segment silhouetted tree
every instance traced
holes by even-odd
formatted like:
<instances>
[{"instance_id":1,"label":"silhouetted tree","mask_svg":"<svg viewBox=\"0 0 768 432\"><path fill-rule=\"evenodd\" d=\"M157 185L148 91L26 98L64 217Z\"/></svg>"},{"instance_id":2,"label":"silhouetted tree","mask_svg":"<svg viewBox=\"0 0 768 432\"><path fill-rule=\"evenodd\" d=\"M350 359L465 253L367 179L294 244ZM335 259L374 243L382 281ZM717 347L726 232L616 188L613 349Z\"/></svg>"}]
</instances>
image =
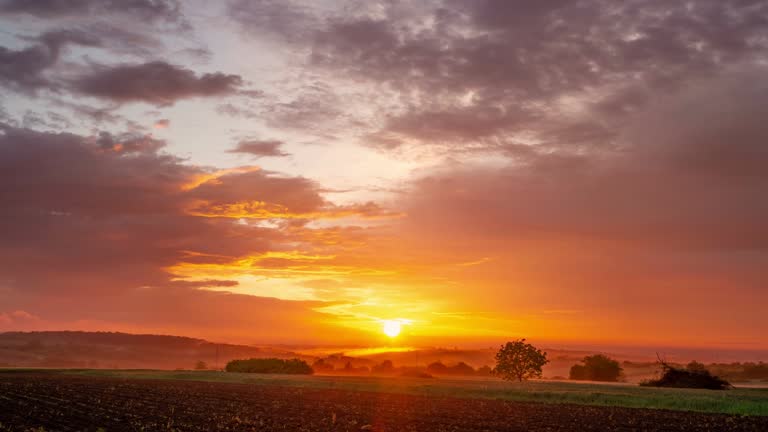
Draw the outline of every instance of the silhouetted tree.
<instances>
[{"instance_id":1,"label":"silhouetted tree","mask_svg":"<svg viewBox=\"0 0 768 432\"><path fill-rule=\"evenodd\" d=\"M492 369L487 365L485 365L477 369L476 374L482 376L490 376L492 373Z\"/></svg>"},{"instance_id":2,"label":"silhouetted tree","mask_svg":"<svg viewBox=\"0 0 768 432\"><path fill-rule=\"evenodd\" d=\"M582 365L576 364L571 367L570 372L569 379L574 380L588 380L613 382L618 381L622 374L622 368L619 362L601 354L589 356L585 356L582 361Z\"/></svg>"},{"instance_id":3,"label":"silhouetted tree","mask_svg":"<svg viewBox=\"0 0 768 432\"><path fill-rule=\"evenodd\" d=\"M506 380L515 380L522 381L525 379L541 377L542 373L542 367L550 361L547 358L547 353L542 351L534 346L525 342L527 339L520 339L512 342L508 342L500 348L496 355L496 365L493 371L494 374Z\"/></svg>"},{"instance_id":4,"label":"silhouetted tree","mask_svg":"<svg viewBox=\"0 0 768 432\"><path fill-rule=\"evenodd\" d=\"M449 373L457 375L475 375L475 369L469 365L464 362L460 362L457 364L449 368Z\"/></svg>"},{"instance_id":5,"label":"silhouetted tree","mask_svg":"<svg viewBox=\"0 0 768 432\"><path fill-rule=\"evenodd\" d=\"M324 359L317 359L312 365L312 369L316 372L330 372L334 370L334 366L330 363L326 363Z\"/></svg>"},{"instance_id":6,"label":"silhouetted tree","mask_svg":"<svg viewBox=\"0 0 768 432\"><path fill-rule=\"evenodd\" d=\"M207 370L208 368L208 366L206 362L202 361L198 361L195 365L195 370Z\"/></svg>"},{"instance_id":7,"label":"silhouetted tree","mask_svg":"<svg viewBox=\"0 0 768 432\"><path fill-rule=\"evenodd\" d=\"M427 371L432 374L439 375L444 375L448 373L448 367L440 361L437 361L432 363L427 366Z\"/></svg>"},{"instance_id":8,"label":"silhouetted tree","mask_svg":"<svg viewBox=\"0 0 768 432\"><path fill-rule=\"evenodd\" d=\"M384 360L380 365L376 365L372 367L372 372L378 374L391 374L395 373L395 369L392 361L388 360Z\"/></svg>"}]
</instances>

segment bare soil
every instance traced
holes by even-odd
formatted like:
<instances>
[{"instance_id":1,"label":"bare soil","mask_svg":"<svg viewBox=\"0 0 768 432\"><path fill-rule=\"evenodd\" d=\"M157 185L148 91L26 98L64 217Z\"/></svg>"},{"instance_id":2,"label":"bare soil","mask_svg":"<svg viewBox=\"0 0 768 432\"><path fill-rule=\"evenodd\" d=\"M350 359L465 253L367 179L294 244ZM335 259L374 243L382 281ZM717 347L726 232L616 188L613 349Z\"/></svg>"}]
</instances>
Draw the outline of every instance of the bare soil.
<instances>
[{"instance_id":1,"label":"bare soil","mask_svg":"<svg viewBox=\"0 0 768 432\"><path fill-rule=\"evenodd\" d=\"M432 397L382 393L240 384L82 377L59 374L22 372L18 373L0 373L0 431L27 431L31 430L60 431L200 431L563 431L768 431L768 417L748 417L675 411L512 402L507 401Z\"/></svg>"}]
</instances>

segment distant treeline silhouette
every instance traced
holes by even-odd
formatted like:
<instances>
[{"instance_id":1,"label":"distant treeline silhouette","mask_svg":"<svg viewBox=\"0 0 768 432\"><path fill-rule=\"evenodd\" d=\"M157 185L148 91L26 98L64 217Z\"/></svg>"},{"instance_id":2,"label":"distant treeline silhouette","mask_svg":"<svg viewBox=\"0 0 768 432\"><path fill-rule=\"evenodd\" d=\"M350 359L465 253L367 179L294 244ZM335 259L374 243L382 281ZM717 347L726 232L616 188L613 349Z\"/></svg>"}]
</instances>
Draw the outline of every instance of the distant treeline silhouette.
<instances>
[{"instance_id":1,"label":"distant treeline silhouette","mask_svg":"<svg viewBox=\"0 0 768 432\"><path fill-rule=\"evenodd\" d=\"M303 360L297 359L284 360L275 358L253 358L245 360L233 360L228 363L224 369L228 372L256 373L293 374L303 374L307 375L313 373L313 369Z\"/></svg>"},{"instance_id":2,"label":"distant treeline silhouette","mask_svg":"<svg viewBox=\"0 0 768 432\"><path fill-rule=\"evenodd\" d=\"M491 375L491 368L488 366L484 366L478 369L475 369L463 361L451 366L446 365L439 361L431 363L427 367L427 372L436 375L450 375L465 376L480 375L487 376Z\"/></svg>"},{"instance_id":3,"label":"distant treeline silhouette","mask_svg":"<svg viewBox=\"0 0 768 432\"><path fill-rule=\"evenodd\" d=\"M570 370L569 379L574 380L585 380L611 382L619 381L622 377L623 369L617 361L603 354L595 354L597 355L586 356L581 360L582 364L573 365Z\"/></svg>"},{"instance_id":4,"label":"distant treeline silhouette","mask_svg":"<svg viewBox=\"0 0 768 432\"><path fill-rule=\"evenodd\" d=\"M437 375L478 376L491 376L491 369L488 365L476 369L464 362L460 362L454 365L447 365L439 361L434 362L425 367L423 366L397 366L390 360L384 360L380 363L371 365L370 367L364 365L358 366L353 365L351 357L344 363L343 367L335 367L331 361L338 360L332 356L327 359L318 359L312 364L312 368L316 373L339 374L368 375L394 375L425 378Z\"/></svg>"}]
</instances>

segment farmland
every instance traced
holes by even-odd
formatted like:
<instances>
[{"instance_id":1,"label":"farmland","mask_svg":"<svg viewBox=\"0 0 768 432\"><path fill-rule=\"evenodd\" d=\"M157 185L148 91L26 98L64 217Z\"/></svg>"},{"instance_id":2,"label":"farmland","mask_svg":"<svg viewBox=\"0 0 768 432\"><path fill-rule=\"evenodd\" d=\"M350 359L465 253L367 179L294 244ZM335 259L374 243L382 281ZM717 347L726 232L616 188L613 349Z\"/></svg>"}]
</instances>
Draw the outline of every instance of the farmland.
<instances>
[{"instance_id":1,"label":"farmland","mask_svg":"<svg viewBox=\"0 0 768 432\"><path fill-rule=\"evenodd\" d=\"M641 389L624 386L536 382L523 385L484 381L314 377L249 376L211 372L108 371L17 371L0 371L0 431L53 430L69 431L80 430L130 431L173 430L187 431L234 430L356 431L461 430L513 431L532 430L643 430L647 429L749 431L768 430L768 416L740 416L710 413L610 406L624 395L624 406L634 399L639 407L663 404L675 399L682 400L676 408L716 411L743 410L758 414L768 405L768 393L763 389L746 389L723 393L677 390ZM652 392L659 392L656 399L649 396Z\"/></svg>"}]
</instances>

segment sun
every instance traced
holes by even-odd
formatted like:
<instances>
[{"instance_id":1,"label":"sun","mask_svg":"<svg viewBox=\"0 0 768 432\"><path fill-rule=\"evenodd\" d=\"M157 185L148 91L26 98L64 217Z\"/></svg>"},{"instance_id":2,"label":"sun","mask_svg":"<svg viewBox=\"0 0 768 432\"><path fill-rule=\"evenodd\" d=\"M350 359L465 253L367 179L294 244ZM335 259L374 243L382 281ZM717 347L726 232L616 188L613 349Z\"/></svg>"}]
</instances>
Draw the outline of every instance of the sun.
<instances>
[{"instance_id":1,"label":"sun","mask_svg":"<svg viewBox=\"0 0 768 432\"><path fill-rule=\"evenodd\" d=\"M401 331L401 322L398 320L383 320L382 325L382 329L385 334L390 337L393 338L399 335Z\"/></svg>"}]
</instances>

